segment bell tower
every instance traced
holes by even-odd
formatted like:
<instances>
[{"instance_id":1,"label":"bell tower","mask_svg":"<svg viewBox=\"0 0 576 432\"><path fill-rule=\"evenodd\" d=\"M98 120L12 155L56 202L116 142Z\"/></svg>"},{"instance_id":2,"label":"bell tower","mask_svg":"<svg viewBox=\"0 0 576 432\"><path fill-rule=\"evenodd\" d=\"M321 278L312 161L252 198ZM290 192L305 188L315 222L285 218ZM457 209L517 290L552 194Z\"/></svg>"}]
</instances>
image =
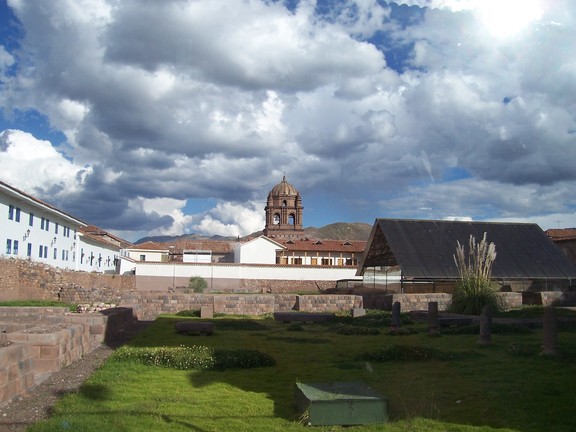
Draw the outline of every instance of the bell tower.
<instances>
[{"instance_id":1,"label":"bell tower","mask_svg":"<svg viewBox=\"0 0 576 432\"><path fill-rule=\"evenodd\" d=\"M302 226L302 217L303 211L302 202L300 194L291 184L286 181L286 177L284 175L282 181L278 184L269 192L265 209L266 215L266 224L262 234L268 237L289 238L302 237L304 233Z\"/></svg>"}]
</instances>

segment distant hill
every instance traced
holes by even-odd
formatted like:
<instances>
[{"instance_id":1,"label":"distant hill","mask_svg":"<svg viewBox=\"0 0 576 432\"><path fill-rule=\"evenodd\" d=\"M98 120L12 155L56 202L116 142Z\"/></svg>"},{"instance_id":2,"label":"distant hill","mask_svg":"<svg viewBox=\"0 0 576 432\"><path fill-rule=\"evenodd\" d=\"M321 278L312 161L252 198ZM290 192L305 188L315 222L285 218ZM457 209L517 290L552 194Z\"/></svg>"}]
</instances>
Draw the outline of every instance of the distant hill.
<instances>
[{"instance_id":1,"label":"distant hill","mask_svg":"<svg viewBox=\"0 0 576 432\"><path fill-rule=\"evenodd\" d=\"M333 223L319 228L311 227L304 230L311 237L329 240L361 240L365 241L368 240L372 227L372 225L365 223Z\"/></svg>"},{"instance_id":2,"label":"distant hill","mask_svg":"<svg viewBox=\"0 0 576 432\"><path fill-rule=\"evenodd\" d=\"M304 228L305 235L310 238L314 238L328 240L359 240L364 241L368 240L373 225L365 223L343 223L339 222L323 226L319 228L315 227L310 227ZM233 241L237 239L236 237L212 236L203 236L196 234L188 234L179 236L150 236L139 239L133 244L140 244L149 241L161 243L171 242L179 240L210 240ZM256 237L262 234L262 230L249 235L248 237Z\"/></svg>"},{"instance_id":3,"label":"distant hill","mask_svg":"<svg viewBox=\"0 0 576 432\"><path fill-rule=\"evenodd\" d=\"M186 235L174 236L150 236L144 237L134 242L134 244L140 244L151 241L151 242L162 243L174 242L180 240L214 240L229 241L236 240L238 237L226 237L217 235L211 236L204 236L197 234L184 234Z\"/></svg>"}]
</instances>

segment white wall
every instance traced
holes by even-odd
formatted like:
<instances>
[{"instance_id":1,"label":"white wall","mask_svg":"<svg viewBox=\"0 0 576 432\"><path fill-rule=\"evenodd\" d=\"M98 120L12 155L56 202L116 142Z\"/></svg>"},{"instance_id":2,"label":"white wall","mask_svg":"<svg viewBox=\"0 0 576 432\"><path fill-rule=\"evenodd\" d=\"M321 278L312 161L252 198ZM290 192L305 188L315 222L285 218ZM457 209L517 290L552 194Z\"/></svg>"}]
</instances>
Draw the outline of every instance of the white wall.
<instances>
[{"instance_id":1,"label":"white wall","mask_svg":"<svg viewBox=\"0 0 576 432\"><path fill-rule=\"evenodd\" d=\"M111 245L109 246L95 241L80 234L78 236L79 240L78 244L77 261L76 270L91 272L106 272L111 273L116 271L116 263L119 258L120 253L118 248Z\"/></svg>"},{"instance_id":2,"label":"white wall","mask_svg":"<svg viewBox=\"0 0 576 432\"><path fill-rule=\"evenodd\" d=\"M87 225L83 222L52 207L37 201L29 196L0 183L0 256L7 258L29 259L33 261L45 263L54 267L72 270L97 271L115 271L114 260L119 254L119 248L87 238L81 235L79 230ZM92 254L93 260L88 259ZM18 249L14 250L17 243Z\"/></svg>"},{"instance_id":3,"label":"white wall","mask_svg":"<svg viewBox=\"0 0 576 432\"><path fill-rule=\"evenodd\" d=\"M0 256L7 258L18 258L41 262L60 268L75 269L76 261L77 230L82 226L79 221L65 215L17 194L6 193L4 188L0 186ZM17 244L17 251L14 249Z\"/></svg>"},{"instance_id":4,"label":"white wall","mask_svg":"<svg viewBox=\"0 0 576 432\"><path fill-rule=\"evenodd\" d=\"M183 250L183 262L188 263L212 263L212 252L205 250Z\"/></svg>"},{"instance_id":5,"label":"white wall","mask_svg":"<svg viewBox=\"0 0 576 432\"><path fill-rule=\"evenodd\" d=\"M281 248L281 246L270 240L265 237L260 237L245 243L237 244L234 249L234 263L253 264L276 264L276 251Z\"/></svg>"},{"instance_id":6,"label":"white wall","mask_svg":"<svg viewBox=\"0 0 576 432\"><path fill-rule=\"evenodd\" d=\"M126 249L122 251L122 255L129 257L135 261L158 262L163 262L163 260L167 260L169 255L169 250L154 250L132 249ZM144 259L140 258L144 257Z\"/></svg>"},{"instance_id":7,"label":"white wall","mask_svg":"<svg viewBox=\"0 0 576 432\"><path fill-rule=\"evenodd\" d=\"M131 266L136 268L136 275L141 276L186 277L199 276L205 279L258 279L281 280L324 280L328 281L344 279L355 279L356 268L346 267L311 266L291 266L236 264L201 264L133 262Z\"/></svg>"}]
</instances>

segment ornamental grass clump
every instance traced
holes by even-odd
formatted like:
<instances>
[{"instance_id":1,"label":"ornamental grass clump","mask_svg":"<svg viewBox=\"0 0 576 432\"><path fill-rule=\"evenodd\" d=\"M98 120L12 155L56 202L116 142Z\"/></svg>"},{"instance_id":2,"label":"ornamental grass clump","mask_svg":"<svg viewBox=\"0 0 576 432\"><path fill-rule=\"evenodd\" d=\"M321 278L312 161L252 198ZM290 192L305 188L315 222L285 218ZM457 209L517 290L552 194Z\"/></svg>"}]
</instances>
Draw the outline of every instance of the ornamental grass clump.
<instances>
[{"instance_id":1,"label":"ornamental grass clump","mask_svg":"<svg viewBox=\"0 0 576 432\"><path fill-rule=\"evenodd\" d=\"M464 246L457 241L456 253L453 257L459 273L460 278L456 284L449 311L455 313L478 315L481 313L484 306L490 305L494 311L500 310L500 304L496 290L492 287L491 278L493 264L496 258L496 251L494 243L488 243L487 238L487 233L485 233L480 243L476 243L475 237L471 235L469 239L469 246L468 253L466 253Z\"/></svg>"}]
</instances>

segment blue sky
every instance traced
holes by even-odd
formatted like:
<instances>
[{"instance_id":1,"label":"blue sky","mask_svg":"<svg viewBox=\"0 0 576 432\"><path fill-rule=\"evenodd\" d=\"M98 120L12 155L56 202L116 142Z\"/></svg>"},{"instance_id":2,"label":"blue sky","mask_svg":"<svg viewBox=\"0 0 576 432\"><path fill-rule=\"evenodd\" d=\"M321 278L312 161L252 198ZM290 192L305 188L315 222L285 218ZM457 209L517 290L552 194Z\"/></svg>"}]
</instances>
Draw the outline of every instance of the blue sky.
<instances>
[{"instance_id":1,"label":"blue sky","mask_svg":"<svg viewBox=\"0 0 576 432\"><path fill-rule=\"evenodd\" d=\"M438 219L459 218L478 220L536 222L543 228L576 227L576 48L575 3L564 0L263 1L259 0L220 2L177 0L157 2L94 0L60 1L0 0L0 179L53 204L78 217L131 240L149 235L193 233L242 236L263 228L265 199L270 189L285 176L303 195L304 226L319 226L336 222L372 222L379 217Z\"/></svg>"}]
</instances>

